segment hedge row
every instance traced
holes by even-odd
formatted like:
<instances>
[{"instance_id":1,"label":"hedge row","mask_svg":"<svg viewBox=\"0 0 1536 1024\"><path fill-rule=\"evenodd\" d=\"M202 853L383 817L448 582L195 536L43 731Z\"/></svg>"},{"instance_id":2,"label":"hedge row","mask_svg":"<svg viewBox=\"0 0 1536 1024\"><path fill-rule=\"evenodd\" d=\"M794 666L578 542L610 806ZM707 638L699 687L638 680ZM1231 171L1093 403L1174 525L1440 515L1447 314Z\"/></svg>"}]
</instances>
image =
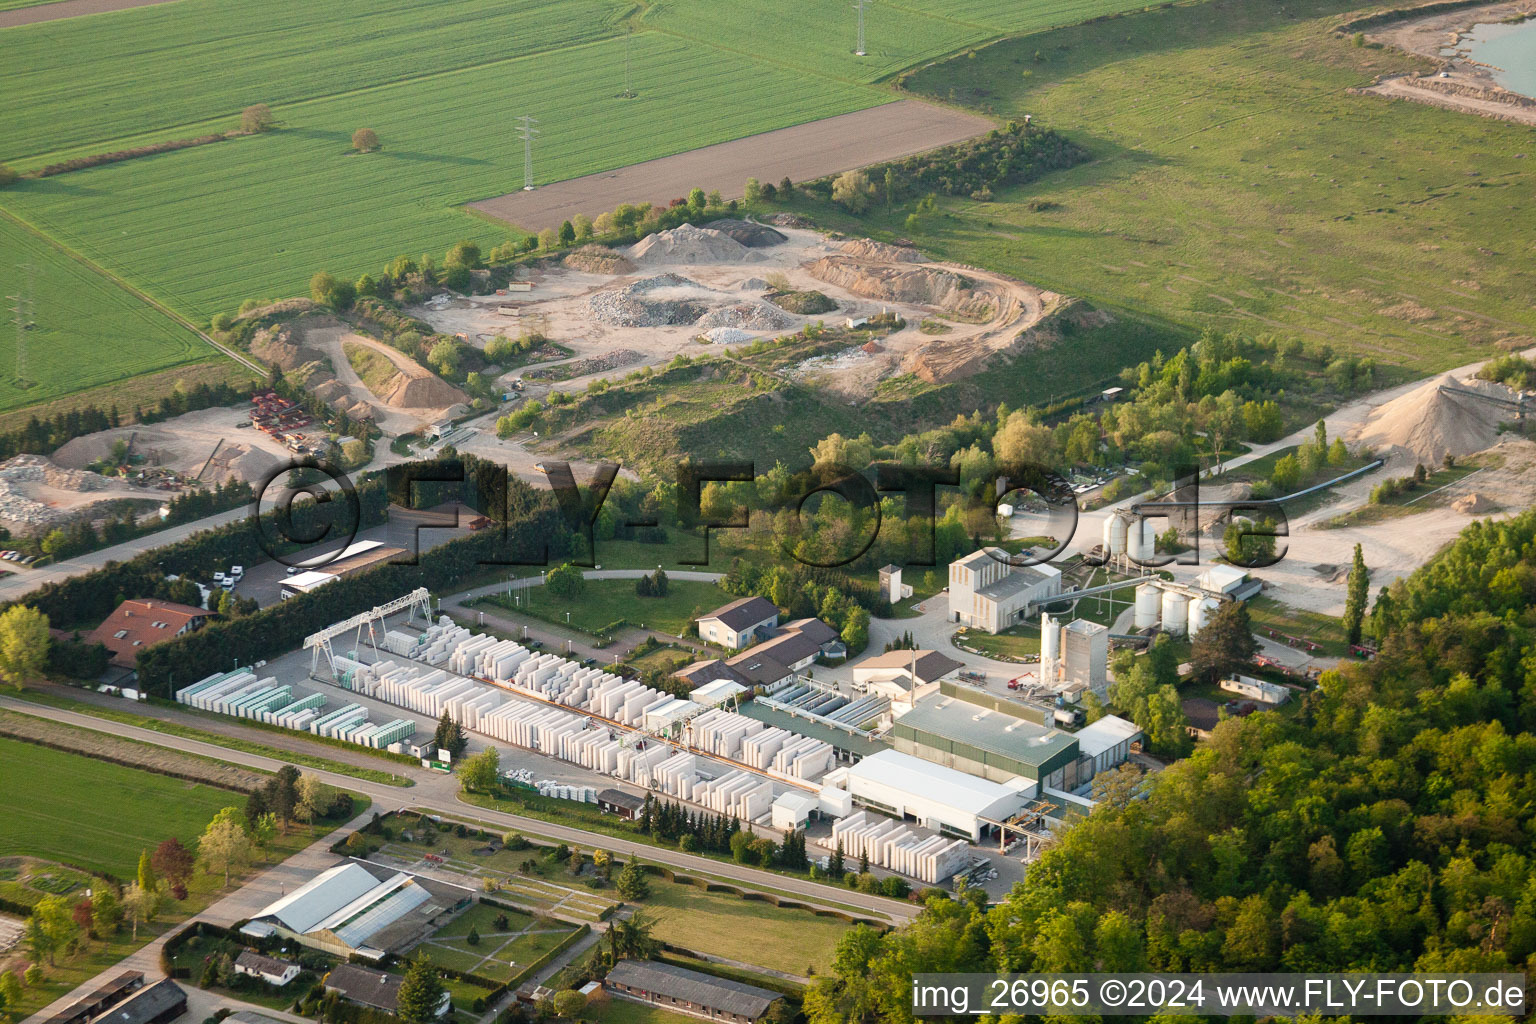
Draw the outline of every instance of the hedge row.
<instances>
[{"instance_id":1,"label":"hedge row","mask_svg":"<svg viewBox=\"0 0 1536 1024\"><path fill-rule=\"evenodd\" d=\"M240 131L233 131L188 138L172 140L121 150L89 155L49 165L31 173L28 177L41 178L102 165L199 146L240 137L248 133Z\"/></svg>"},{"instance_id":2,"label":"hedge row","mask_svg":"<svg viewBox=\"0 0 1536 1024\"><path fill-rule=\"evenodd\" d=\"M678 873L663 865L647 863L641 866L649 873L661 876L674 883L689 885L711 892L727 893L748 901L767 902L778 908L804 910L819 916L835 918L850 924L861 924L883 931L890 927L886 923L826 908L821 908L795 900L783 898L774 894L741 889L731 885Z\"/></svg>"}]
</instances>

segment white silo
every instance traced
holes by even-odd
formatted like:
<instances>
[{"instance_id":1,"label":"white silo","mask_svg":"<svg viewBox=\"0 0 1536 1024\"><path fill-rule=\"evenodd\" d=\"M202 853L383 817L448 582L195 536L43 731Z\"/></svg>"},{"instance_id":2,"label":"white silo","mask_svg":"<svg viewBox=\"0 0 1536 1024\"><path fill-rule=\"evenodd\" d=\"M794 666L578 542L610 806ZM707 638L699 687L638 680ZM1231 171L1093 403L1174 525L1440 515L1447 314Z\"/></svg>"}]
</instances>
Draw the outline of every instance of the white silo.
<instances>
[{"instance_id":1,"label":"white silo","mask_svg":"<svg viewBox=\"0 0 1536 1024\"><path fill-rule=\"evenodd\" d=\"M1151 560L1155 553L1155 529L1152 520L1135 516L1128 525L1128 534L1126 552L1133 561L1146 562Z\"/></svg>"},{"instance_id":2,"label":"white silo","mask_svg":"<svg viewBox=\"0 0 1536 1024\"><path fill-rule=\"evenodd\" d=\"M1133 624L1136 629L1143 630L1155 627L1159 620L1159 614L1162 591L1156 584L1146 583L1137 587L1135 593L1133 617Z\"/></svg>"},{"instance_id":3,"label":"white silo","mask_svg":"<svg viewBox=\"0 0 1536 1024\"><path fill-rule=\"evenodd\" d=\"M1190 602L1188 612L1188 632L1192 637L1205 627L1216 613L1220 605L1220 600L1214 597L1204 597Z\"/></svg>"},{"instance_id":4,"label":"white silo","mask_svg":"<svg viewBox=\"0 0 1536 1024\"><path fill-rule=\"evenodd\" d=\"M1177 635L1185 632L1188 624L1190 599L1187 595L1173 590L1165 590L1162 596L1161 607L1162 628L1168 633Z\"/></svg>"},{"instance_id":5,"label":"white silo","mask_svg":"<svg viewBox=\"0 0 1536 1024\"><path fill-rule=\"evenodd\" d=\"M1060 625L1047 613L1042 613L1041 620L1041 650L1042 664L1053 662L1059 657L1060 643Z\"/></svg>"},{"instance_id":6,"label":"white silo","mask_svg":"<svg viewBox=\"0 0 1536 1024\"><path fill-rule=\"evenodd\" d=\"M1126 513L1116 512L1107 517L1103 526L1103 544L1106 554L1112 557L1120 556L1126 553L1128 532L1128 522Z\"/></svg>"}]
</instances>

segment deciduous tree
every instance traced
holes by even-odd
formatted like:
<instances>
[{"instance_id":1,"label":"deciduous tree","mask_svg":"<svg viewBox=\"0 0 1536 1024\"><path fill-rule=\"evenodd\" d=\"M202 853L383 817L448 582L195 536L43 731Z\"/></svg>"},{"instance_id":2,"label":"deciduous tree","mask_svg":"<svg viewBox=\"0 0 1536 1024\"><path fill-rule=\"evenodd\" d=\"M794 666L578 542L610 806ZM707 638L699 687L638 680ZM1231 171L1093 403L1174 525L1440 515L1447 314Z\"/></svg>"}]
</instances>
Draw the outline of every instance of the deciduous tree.
<instances>
[{"instance_id":1,"label":"deciduous tree","mask_svg":"<svg viewBox=\"0 0 1536 1024\"><path fill-rule=\"evenodd\" d=\"M38 677L46 663L51 642L48 617L34 608L24 605L14 605L0 614L0 679L19 689L27 681Z\"/></svg>"}]
</instances>

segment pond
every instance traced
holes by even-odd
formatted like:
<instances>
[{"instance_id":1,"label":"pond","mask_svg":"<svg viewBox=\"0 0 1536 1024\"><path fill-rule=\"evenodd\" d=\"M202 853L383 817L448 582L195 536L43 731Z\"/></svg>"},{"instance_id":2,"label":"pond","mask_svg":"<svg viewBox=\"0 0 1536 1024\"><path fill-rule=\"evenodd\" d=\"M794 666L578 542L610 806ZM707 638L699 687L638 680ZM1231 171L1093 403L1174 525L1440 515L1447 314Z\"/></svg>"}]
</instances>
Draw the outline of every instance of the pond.
<instances>
[{"instance_id":1,"label":"pond","mask_svg":"<svg viewBox=\"0 0 1536 1024\"><path fill-rule=\"evenodd\" d=\"M1536 98L1536 18L1520 24L1479 24L1463 35L1455 48L1445 50L1445 56L1454 56L1459 51L1470 55L1473 61L1499 69L1492 72L1496 82L1504 88Z\"/></svg>"}]
</instances>

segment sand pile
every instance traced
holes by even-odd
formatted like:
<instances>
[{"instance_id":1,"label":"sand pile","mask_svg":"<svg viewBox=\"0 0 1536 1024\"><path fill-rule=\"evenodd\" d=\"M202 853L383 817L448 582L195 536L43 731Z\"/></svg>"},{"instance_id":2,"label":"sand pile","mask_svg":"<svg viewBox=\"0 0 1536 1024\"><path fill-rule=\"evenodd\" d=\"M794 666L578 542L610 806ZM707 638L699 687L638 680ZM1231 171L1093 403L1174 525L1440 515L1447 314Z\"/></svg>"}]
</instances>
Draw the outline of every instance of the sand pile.
<instances>
[{"instance_id":1,"label":"sand pile","mask_svg":"<svg viewBox=\"0 0 1536 1024\"><path fill-rule=\"evenodd\" d=\"M732 219L724 219L710 222L705 229L718 231L727 235L748 248L762 248L777 245L788 240L786 235L770 227L748 221Z\"/></svg>"},{"instance_id":2,"label":"sand pile","mask_svg":"<svg viewBox=\"0 0 1536 1024\"><path fill-rule=\"evenodd\" d=\"M275 327L260 330L253 337L250 348L252 354L266 363L275 363L285 370L293 370L308 363L317 362L323 358L323 354L302 344L302 337L287 323Z\"/></svg>"},{"instance_id":3,"label":"sand pile","mask_svg":"<svg viewBox=\"0 0 1536 1024\"><path fill-rule=\"evenodd\" d=\"M579 247L567 255L562 261L563 265L569 268L590 273L605 274L623 274L632 272L635 268L633 264L621 253L601 245L590 244Z\"/></svg>"},{"instance_id":4,"label":"sand pile","mask_svg":"<svg viewBox=\"0 0 1536 1024\"><path fill-rule=\"evenodd\" d=\"M896 262L919 263L928 262L927 258L915 248L891 245L866 238L843 243L840 248L842 253L862 259L883 262Z\"/></svg>"},{"instance_id":5,"label":"sand pile","mask_svg":"<svg viewBox=\"0 0 1536 1024\"><path fill-rule=\"evenodd\" d=\"M1394 448L1405 450L1427 465L1439 465L1447 454L1458 456L1468 455L1493 445L1498 437L1497 423L1512 416L1514 411L1469 395L1443 392L1440 388L1449 387L1509 400L1514 393L1504 386L1485 381L1462 382L1447 374L1379 407L1349 439L1377 449Z\"/></svg>"},{"instance_id":6,"label":"sand pile","mask_svg":"<svg viewBox=\"0 0 1536 1024\"><path fill-rule=\"evenodd\" d=\"M228 444L220 447L203 469L198 478L201 483L211 486L234 480L256 483L265 479L281 462L276 456L251 446L239 444Z\"/></svg>"},{"instance_id":7,"label":"sand pile","mask_svg":"<svg viewBox=\"0 0 1536 1024\"><path fill-rule=\"evenodd\" d=\"M467 395L424 368L417 366L410 371L400 370L388 381L379 397L384 404L397 408L440 409L453 404L467 401Z\"/></svg>"},{"instance_id":8,"label":"sand pile","mask_svg":"<svg viewBox=\"0 0 1536 1024\"><path fill-rule=\"evenodd\" d=\"M715 264L748 262L763 258L724 232L683 224L676 228L655 233L637 243L628 250L628 258L637 265L694 264Z\"/></svg>"},{"instance_id":9,"label":"sand pile","mask_svg":"<svg viewBox=\"0 0 1536 1024\"><path fill-rule=\"evenodd\" d=\"M1455 511L1466 514L1476 514L1485 513L1493 510L1498 506L1482 494L1474 492L1456 499L1452 506Z\"/></svg>"}]
</instances>

